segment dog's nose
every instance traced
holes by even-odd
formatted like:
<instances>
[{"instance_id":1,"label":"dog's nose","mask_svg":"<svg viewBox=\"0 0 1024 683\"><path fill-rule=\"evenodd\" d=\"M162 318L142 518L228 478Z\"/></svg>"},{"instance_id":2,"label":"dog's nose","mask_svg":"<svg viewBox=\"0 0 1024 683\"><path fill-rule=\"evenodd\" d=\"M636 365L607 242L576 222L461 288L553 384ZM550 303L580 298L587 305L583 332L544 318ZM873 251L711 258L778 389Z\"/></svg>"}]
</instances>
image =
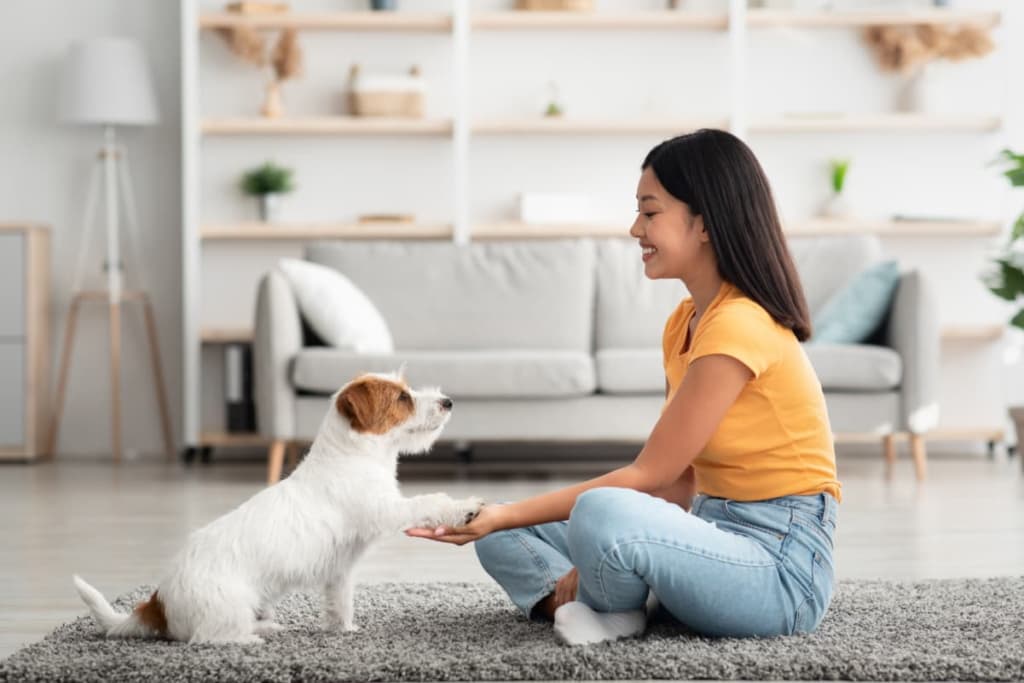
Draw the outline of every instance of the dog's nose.
<instances>
[{"instance_id":1,"label":"dog's nose","mask_svg":"<svg viewBox=\"0 0 1024 683\"><path fill-rule=\"evenodd\" d=\"M440 406L445 410L451 410L453 406L453 402L449 397L445 397L439 400Z\"/></svg>"}]
</instances>

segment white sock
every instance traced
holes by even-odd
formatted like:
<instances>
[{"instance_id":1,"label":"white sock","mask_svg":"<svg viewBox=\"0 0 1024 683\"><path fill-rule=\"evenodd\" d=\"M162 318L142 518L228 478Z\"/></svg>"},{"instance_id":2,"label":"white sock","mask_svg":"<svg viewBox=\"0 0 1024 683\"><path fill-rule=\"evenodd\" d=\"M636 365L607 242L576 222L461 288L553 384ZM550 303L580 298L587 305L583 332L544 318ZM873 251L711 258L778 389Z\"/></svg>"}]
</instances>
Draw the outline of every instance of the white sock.
<instances>
[{"instance_id":1,"label":"white sock","mask_svg":"<svg viewBox=\"0 0 1024 683\"><path fill-rule=\"evenodd\" d=\"M554 631L562 641L570 645L579 645L595 643L640 635L646 626L646 618L644 610L634 610L618 612L597 612L582 602L574 601L563 605L556 610L554 616Z\"/></svg>"}]
</instances>

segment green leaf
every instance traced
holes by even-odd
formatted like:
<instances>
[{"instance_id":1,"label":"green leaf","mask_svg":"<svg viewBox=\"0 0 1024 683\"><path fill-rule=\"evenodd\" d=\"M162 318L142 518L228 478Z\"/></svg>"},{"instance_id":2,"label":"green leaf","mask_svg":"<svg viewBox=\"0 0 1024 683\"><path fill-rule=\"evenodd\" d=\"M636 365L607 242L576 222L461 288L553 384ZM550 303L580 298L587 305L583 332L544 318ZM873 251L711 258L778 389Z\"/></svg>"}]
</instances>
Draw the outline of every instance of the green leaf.
<instances>
[{"instance_id":1,"label":"green leaf","mask_svg":"<svg viewBox=\"0 0 1024 683\"><path fill-rule=\"evenodd\" d=\"M1024 167L1018 167L1007 170L1003 173L1010 181L1013 186L1024 186Z\"/></svg>"},{"instance_id":2,"label":"green leaf","mask_svg":"<svg viewBox=\"0 0 1024 683\"><path fill-rule=\"evenodd\" d=\"M997 259L996 262L999 266L998 277L993 278L986 283L991 292L1008 301L1015 301L1017 297L1024 293L1024 271L1013 263L1005 259Z\"/></svg>"},{"instance_id":3,"label":"green leaf","mask_svg":"<svg viewBox=\"0 0 1024 683\"><path fill-rule=\"evenodd\" d=\"M260 195L272 193L283 193L291 191L294 187L292 180L292 170L277 165L268 161L261 166L244 174L241 184L243 191L251 195Z\"/></svg>"},{"instance_id":4,"label":"green leaf","mask_svg":"<svg viewBox=\"0 0 1024 683\"><path fill-rule=\"evenodd\" d=\"M1024 329L1024 309L1017 312L1010 321L1010 325L1023 329Z\"/></svg>"},{"instance_id":5,"label":"green leaf","mask_svg":"<svg viewBox=\"0 0 1024 683\"><path fill-rule=\"evenodd\" d=\"M1022 214L1017 219L1012 228L1010 239L1011 244L1018 239L1024 238L1024 214Z\"/></svg>"}]
</instances>

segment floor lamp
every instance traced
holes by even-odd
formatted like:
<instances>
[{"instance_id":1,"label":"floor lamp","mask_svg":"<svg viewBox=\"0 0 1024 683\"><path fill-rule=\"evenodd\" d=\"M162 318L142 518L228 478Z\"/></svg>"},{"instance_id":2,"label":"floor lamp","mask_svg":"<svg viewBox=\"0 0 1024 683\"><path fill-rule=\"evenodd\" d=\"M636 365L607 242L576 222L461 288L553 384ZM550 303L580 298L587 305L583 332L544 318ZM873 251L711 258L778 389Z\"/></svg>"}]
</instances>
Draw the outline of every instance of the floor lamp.
<instances>
[{"instance_id":1,"label":"floor lamp","mask_svg":"<svg viewBox=\"0 0 1024 683\"><path fill-rule=\"evenodd\" d=\"M123 147L117 143L117 126L154 124L157 120L156 100L144 53L137 41L121 38L97 38L74 44L68 52L63 67L59 106L60 117L63 122L103 127L103 142L93 168L85 207L84 226L65 329L56 400L49 438L48 454L55 455L79 308L86 301L106 301L109 314L111 389L112 443L114 460L120 461L122 452L120 371L121 355L121 320L122 304L129 301L140 302L144 316L165 448L169 459L175 456L153 309L143 281L143 271L138 242L136 211L127 156ZM102 193L106 233L106 290L83 290L83 281L95 220L98 198ZM120 241L122 202L128 239L138 278L138 289L126 289Z\"/></svg>"}]
</instances>

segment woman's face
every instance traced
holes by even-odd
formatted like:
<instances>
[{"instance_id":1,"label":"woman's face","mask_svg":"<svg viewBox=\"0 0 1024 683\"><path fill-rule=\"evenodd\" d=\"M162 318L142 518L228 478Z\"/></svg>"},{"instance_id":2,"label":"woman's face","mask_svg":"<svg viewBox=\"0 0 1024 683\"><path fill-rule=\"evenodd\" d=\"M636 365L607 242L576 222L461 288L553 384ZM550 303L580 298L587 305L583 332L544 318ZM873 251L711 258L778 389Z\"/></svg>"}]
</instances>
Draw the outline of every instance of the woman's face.
<instances>
[{"instance_id":1,"label":"woman's face","mask_svg":"<svg viewBox=\"0 0 1024 683\"><path fill-rule=\"evenodd\" d=\"M637 189L637 216L628 234L637 239L642 249L645 275L651 279L663 279L670 278L686 280L688 275L696 272L711 252L708 237L701 217L693 215L688 205L667 192L653 171L652 166L643 170Z\"/></svg>"}]
</instances>

